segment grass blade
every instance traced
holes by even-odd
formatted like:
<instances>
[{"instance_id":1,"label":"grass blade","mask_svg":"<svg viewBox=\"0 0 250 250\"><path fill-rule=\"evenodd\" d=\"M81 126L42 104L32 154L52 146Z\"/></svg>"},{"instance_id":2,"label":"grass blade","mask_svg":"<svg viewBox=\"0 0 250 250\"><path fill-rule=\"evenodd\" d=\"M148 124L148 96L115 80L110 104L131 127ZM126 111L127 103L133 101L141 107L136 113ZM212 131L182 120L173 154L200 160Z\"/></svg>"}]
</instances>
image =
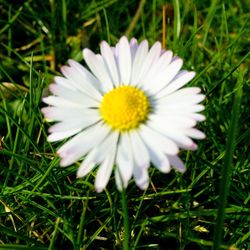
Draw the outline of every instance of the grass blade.
<instances>
[{"instance_id":1,"label":"grass blade","mask_svg":"<svg viewBox=\"0 0 250 250\"><path fill-rule=\"evenodd\" d=\"M236 85L236 90L233 107L231 119L230 126L228 133L228 139L226 147L226 151L224 161L224 166L222 172L222 176L220 189L219 200L219 204L215 229L214 235L213 250L219 250L223 232L224 219L225 215L225 209L227 201L231 179L232 168L233 162L232 162L235 145L236 138L238 129L238 122L239 118L240 108L242 93L243 77L243 73L239 72L239 76L238 81Z\"/></svg>"}]
</instances>

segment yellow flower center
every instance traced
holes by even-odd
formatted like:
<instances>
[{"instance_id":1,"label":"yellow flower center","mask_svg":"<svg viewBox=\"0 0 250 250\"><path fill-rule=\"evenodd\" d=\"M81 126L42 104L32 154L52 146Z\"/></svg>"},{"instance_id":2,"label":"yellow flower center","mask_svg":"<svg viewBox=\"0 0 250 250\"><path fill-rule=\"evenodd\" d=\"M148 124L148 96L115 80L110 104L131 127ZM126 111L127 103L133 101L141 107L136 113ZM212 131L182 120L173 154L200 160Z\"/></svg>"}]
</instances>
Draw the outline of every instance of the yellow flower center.
<instances>
[{"instance_id":1,"label":"yellow flower center","mask_svg":"<svg viewBox=\"0 0 250 250\"><path fill-rule=\"evenodd\" d=\"M123 85L125 86L120 86L112 90L104 95L101 104L100 108L100 112L102 119L114 129L118 130L121 132L127 131L138 127L142 122L146 121L149 112L150 104L148 97L142 91L135 87L131 86Z\"/></svg>"}]
</instances>

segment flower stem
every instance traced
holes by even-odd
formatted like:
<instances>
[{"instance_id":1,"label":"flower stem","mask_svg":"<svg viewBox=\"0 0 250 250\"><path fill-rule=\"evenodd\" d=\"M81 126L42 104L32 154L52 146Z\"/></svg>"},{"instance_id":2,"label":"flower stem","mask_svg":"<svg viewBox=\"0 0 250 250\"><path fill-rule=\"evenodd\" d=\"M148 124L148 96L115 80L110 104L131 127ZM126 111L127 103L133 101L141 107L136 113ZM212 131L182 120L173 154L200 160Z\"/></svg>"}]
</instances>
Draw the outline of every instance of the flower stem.
<instances>
[{"instance_id":1,"label":"flower stem","mask_svg":"<svg viewBox=\"0 0 250 250\"><path fill-rule=\"evenodd\" d=\"M124 222L124 237L123 246L123 250L129 250L129 240L130 236L129 221L128 210L126 194L126 191L123 187L122 193L121 191L122 201L121 199L122 203L123 216Z\"/></svg>"}]
</instances>

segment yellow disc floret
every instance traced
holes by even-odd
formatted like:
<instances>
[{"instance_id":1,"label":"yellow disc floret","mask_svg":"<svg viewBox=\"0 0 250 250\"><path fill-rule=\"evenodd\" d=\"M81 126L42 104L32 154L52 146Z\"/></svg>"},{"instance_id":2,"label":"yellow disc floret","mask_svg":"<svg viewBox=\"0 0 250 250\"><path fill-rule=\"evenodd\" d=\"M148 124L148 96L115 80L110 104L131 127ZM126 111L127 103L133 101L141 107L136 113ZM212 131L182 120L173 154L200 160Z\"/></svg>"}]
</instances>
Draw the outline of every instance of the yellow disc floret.
<instances>
[{"instance_id":1,"label":"yellow disc floret","mask_svg":"<svg viewBox=\"0 0 250 250\"><path fill-rule=\"evenodd\" d=\"M114 129L118 130L121 132L127 131L138 127L142 123L146 121L149 112L150 104L148 97L144 93L144 92L137 88L132 86L124 85L113 89L109 92L104 95L101 103L100 110L101 115L102 119Z\"/></svg>"}]
</instances>

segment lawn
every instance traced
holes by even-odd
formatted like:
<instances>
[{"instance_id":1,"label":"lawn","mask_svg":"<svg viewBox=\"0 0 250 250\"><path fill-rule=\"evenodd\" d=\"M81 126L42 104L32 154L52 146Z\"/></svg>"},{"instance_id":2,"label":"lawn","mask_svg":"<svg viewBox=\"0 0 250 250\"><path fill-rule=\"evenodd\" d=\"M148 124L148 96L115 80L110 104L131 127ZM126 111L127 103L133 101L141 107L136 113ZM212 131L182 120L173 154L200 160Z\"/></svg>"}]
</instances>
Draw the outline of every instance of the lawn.
<instances>
[{"instance_id":1,"label":"lawn","mask_svg":"<svg viewBox=\"0 0 250 250\"><path fill-rule=\"evenodd\" d=\"M218 1L176 0L133 0L129 1L113 0L71 0L8 0L0 0L0 249L68 250L93 249L160 249L165 250L234 249L250 250L250 173L249 150L250 135L249 124L249 75L249 5L247 0ZM187 171L183 174L173 170L168 174L163 174L152 165L149 169L150 183L148 188L142 192L131 179L126 190L118 192L113 174L104 192L96 193L94 185L96 169L83 178L76 178L76 171L80 165L80 161L65 168L60 167L60 159L56 152L65 141L52 143L47 141L48 129L51 125L44 117L41 110L45 105L41 99L49 94L48 86L56 76L61 76L60 68L70 58L84 64L82 50L86 47L99 54L99 43L104 40L114 46L123 34L130 38L135 37L140 41L146 38L151 46L157 41L161 42L163 47L173 52L184 60L183 69L196 71L196 77L187 85L200 87L206 98L203 102L206 120L198 124L198 128L206 134L206 138L195 142L199 145L196 151L181 151L179 155L187 167Z\"/></svg>"}]
</instances>

